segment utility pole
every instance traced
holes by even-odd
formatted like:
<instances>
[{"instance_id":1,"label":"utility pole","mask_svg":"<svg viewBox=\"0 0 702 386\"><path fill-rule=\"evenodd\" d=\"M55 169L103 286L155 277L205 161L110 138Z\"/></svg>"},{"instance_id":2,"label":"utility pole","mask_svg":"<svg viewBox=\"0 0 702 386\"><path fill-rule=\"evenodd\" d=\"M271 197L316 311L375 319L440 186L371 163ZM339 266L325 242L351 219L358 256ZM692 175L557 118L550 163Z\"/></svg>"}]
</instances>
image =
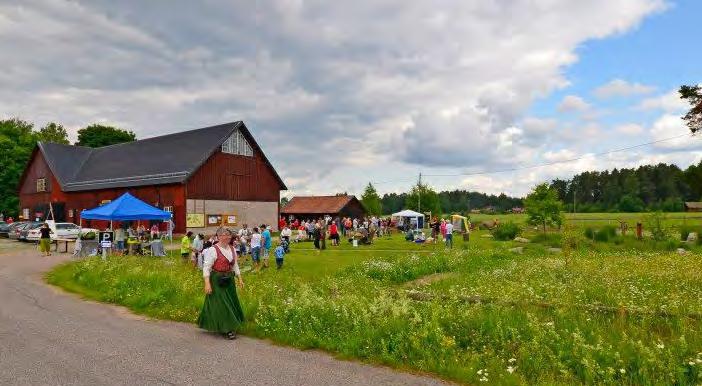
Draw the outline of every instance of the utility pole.
<instances>
[{"instance_id":1,"label":"utility pole","mask_svg":"<svg viewBox=\"0 0 702 386\"><path fill-rule=\"evenodd\" d=\"M574 215L576 211L576 193L575 186L573 186L573 211Z\"/></svg>"},{"instance_id":2,"label":"utility pole","mask_svg":"<svg viewBox=\"0 0 702 386\"><path fill-rule=\"evenodd\" d=\"M421 195L422 191L421 176L421 172L419 173L418 186L418 212L421 213Z\"/></svg>"}]
</instances>

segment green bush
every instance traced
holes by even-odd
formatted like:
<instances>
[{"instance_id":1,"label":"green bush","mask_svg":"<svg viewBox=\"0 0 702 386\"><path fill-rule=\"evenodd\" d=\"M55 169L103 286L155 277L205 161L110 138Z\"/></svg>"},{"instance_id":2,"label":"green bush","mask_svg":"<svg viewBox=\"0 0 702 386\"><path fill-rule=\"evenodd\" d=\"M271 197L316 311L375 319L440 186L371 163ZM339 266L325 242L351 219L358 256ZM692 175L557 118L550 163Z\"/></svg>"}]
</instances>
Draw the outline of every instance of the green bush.
<instances>
[{"instance_id":1,"label":"green bush","mask_svg":"<svg viewBox=\"0 0 702 386\"><path fill-rule=\"evenodd\" d=\"M491 231L494 239L503 241L512 240L519 235L522 231L521 227L515 223L511 221L507 222L498 226Z\"/></svg>"},{"instance_id":2,"label":"green bush","mask_svg":"<svg viewBox=\"0 0 702 386\"><path fill-rule=\"evenodd\" d=\"M587 227L584 232L585 237L591 240L594 240L595 236L595 230L591 227Z\"/></svg>"}]
</instances>

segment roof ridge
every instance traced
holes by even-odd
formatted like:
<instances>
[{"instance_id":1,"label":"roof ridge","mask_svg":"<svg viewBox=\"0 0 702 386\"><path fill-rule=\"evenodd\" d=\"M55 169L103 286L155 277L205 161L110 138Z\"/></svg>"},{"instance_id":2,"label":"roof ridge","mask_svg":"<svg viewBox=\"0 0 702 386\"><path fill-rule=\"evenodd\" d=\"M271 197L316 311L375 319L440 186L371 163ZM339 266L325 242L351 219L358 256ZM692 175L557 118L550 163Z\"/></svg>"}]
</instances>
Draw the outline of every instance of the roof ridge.
<instances>
[{"instance_id":1,"label":"roof ridge","mask_svg":"<svg viewBox=\"0 0 702 386\"><path fill-rule=\"evenodd\" d=\"M197 131L216 128L221 126L234 125L238 124L242 122L241 120L237 121L231 122L215 125L199 128L176 132L140 139L134 141L124 142L93 148L94 149L102 149L132 144L145 141L153 140L176 135L180 135L192 132Z\"/></svg>"}]
</instances>

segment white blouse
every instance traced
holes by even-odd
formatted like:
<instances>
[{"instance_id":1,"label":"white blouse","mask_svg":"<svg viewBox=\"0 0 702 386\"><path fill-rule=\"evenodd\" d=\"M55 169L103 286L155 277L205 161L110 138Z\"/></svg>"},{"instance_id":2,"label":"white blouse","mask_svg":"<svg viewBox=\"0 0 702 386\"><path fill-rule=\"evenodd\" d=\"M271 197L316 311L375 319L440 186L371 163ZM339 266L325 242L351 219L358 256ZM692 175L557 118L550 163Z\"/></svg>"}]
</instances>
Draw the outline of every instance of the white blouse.
<instances>
[{"instance_id":1,"label":"white blouse","mask_svg":"<svg viewBox=\"0 0 702 386\"><path fill-rule=\"evenodd\" d=\"M213 247L208 248L203 251L203 275L206 279L209 277L212 270L212 267L217 258L217 252L214 245ZM220 250L227 260L231 263L233 259L234 262L232 270L236 276L240 276L240 270L238 264L236 252L233 248L227 248L229 249L220 248Z\"/></svg>"}]
</instances>

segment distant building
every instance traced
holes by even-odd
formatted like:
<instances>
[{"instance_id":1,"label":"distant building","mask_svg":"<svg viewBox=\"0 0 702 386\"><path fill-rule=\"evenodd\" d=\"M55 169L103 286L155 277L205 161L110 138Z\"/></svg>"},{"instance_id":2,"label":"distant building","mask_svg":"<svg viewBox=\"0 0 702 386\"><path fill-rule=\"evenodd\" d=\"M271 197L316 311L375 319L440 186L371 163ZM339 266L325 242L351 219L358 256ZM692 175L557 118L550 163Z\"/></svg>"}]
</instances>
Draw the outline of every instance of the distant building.
<instances>
[{"instance_id":1,"label":"distant building","mask_svg":"<svg viewBox=\"0 0 702 386\"><path fill-rule=\"evenodd\" d=\"M688 212L702 212L702 202L685 202L684 207L685 205L685 211Z\"/></svg>"},{"instance_id":2,"label":"distant building","mask_svg":"<svg viewBox=\"0 0 702 386\"><path fill-rule=\"evenodd\" d=\"M293 216L296 218L318 218L327 215L334 217L346 217L359 218L366 215L366 210L358 199L352 195L340 195L336 196L297 196L292 198L280 211L282 216Z\"/></svg>"},{"instance_id":3,"label":"distant building","mask_svg":"<svg viewBox=\"0 0 702 386\"><path fill-rule=\"evenodd\" d=\"M518 214L524 213L524 208L520 207L515 207L511 209L512 214L513 213Z\"/></svg>"},{"instance_id":4,"label":"distant building","mask_svg":"<svg viewBox=\"0 0 702 386\"><path fill-rule=\"evenodd\" d=\"M280 191L287 188L243 122L235 122L210 127L149 138L137 141L95 148L39 142L35 148L19 183L20 210L25 218L47 218L50 206L56 221L79 222L80 212L108 202L127 192L144 201L172 213L176 232L181 233L188 229L203 231L207 228L213 229L221 225L235 226L241 223L256 224L266 223L276 227L279 209ZM102 227L106 225L103 221L94 221L94 226Z\"/></svg>"}]
</instances>

